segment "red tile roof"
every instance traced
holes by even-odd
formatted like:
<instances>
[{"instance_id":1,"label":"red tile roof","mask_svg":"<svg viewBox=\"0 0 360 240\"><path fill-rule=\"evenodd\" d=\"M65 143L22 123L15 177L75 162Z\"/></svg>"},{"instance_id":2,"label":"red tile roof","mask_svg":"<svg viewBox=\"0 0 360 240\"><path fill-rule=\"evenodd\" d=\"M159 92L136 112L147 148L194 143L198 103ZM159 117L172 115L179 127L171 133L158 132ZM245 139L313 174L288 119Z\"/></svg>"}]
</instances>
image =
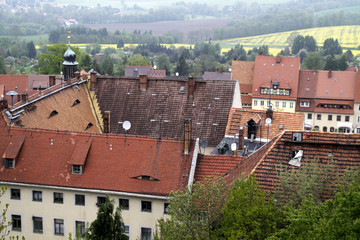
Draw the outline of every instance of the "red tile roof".
<instances>
[{"instance_id":1,"label":"red tile roof","mask_svg":"<svg viewBox=\"0 0 360 240\"><path fill-rule=\"evenodd\" d=\"M166 70L159 70L154 69L150 70L148 74L149 74L149 77L157 77L161 78L166 77Z\"/></svg>"},{"instance_id":2,"label":"red tile roof","mask_svg":"<svg viewBox=\"0 0 360 240\"><path fill-rule=\"evenodd\" d=\"M193 93L193 97L188 95L189 87L189 83L188 79L178 78L149 78L146 85L147 91L140 91L140 87L139 78L119 77L97 77L96 90L99 104L102 112L107 111L111 111L111 129L112 133L126 133L121 124L123 121L131 121L131 129L127 131L129 134L176 139L183 139L184 135L184 119L192 119L192 126L191 135L192 139L199 138L201 140L207 140L210 145L217 145L224 137L230 109L232 105L235 87L235 81L208 80L200 80L196 79Z\"/></svg>"},{"instance_id":3,"label":"red tile roof","mask_svg":"<svg viewBox=\"0 0 360 240\"><path fill-rule=\"evenodd\" d=\"M241 156L236 157L229 155L199 155L197 162L197 164L195 174L195 180L200 182L204 180L205 177L222 176L226 173L228 172L246 158Z\"/></svg>"},{"instance_id":4,"label":"red tile roof","mask_svg":"<svg viewBox=\"0 0 360 240\"><path fill-rule=\"evenodd\" d=\"M11 105L11 97L7 95L6 94L10 91L15 91L19 94L21 95L23 93L28 91L28 76L26 75L0 75L0 85L4 85L5 87L5 96L4 95L5 100L7 100L9 105ZM16 103L18 99L16 95L15 97L14 95L13 102Z\"/></svg>"},{"instance_id":5,"label":"red tile roof","mask_svg":"<svg viewBox=\"0 0 360 240\"><path fill-rule=\"evenodd\" d=\"M192 150L189 155L183 155L183 141L165 140L154 138L137 137L133 136L105 135L58 131L25 129L16 127L10 128L2 123L0 129L0 156L2 156L13 138L21 137L25 138L15 169L0 168L0 181L21 183L46 185L77 188L94 189L157 195L168 195L172 190L184 189L187 184L191 162ZM86 161L84 173L80 175L71 173L71 161L79 144L92 141ZM135 176L152 176L158 181L136 179Z\"/></svg>"},{"instance_id":6,"label":"red tile roof","mask_svg":"<svg viewBox=\"0 0 360 240\"><path fill-rule=\"evenodd\" d=\"M254 77L253 84L253 89L252 93L253 97L262 98L269 98L269 95L265 94L260 94L260 88L263 87L267 88L272 87L270 84L270 80L279 82L278 89L291 89L290 96L280 95L273 95L274 98L278 99L295 100L297 99L299 80L300 58L296 57L282 57L260 56L256 56L255 63Z\"/></svg>"},{"instance_id":7,"label":"red tile roof","mask_svg":"<svg viewBox=\"0 0 360 240\"><path fill-rule=\"evenodd\" d=\"M152 71L152 66L125 66L125 76L130 77L138 77L140 75L148 75L150 71L151 69Z\"/></svg>"},{"instance_id":8,"label":"red tile roof","mask_svg":"<svg viewBox=\"0 0 360 240\"><path fill-rule=\"evenodd\" d=\"M261 126L258 130L257 137L267 138L271 139L280 133L284 130L302 130L304 122L304 114L300 113L295 113L281 112L273 111L273 119L272 123L269 127L269 132L267 127L265 126L266 112L265 110L258 110L239 108L232 108L230 112L229 120L227 126L226 135L234 135L239 132L240 127L244 127L246 123L252 119L256 122L261 119ZM243 128L245 129L245 136L247 136L247 128ZM279 128L281 124L284 128L280 129Z\"/></svg>"}]
</instances>

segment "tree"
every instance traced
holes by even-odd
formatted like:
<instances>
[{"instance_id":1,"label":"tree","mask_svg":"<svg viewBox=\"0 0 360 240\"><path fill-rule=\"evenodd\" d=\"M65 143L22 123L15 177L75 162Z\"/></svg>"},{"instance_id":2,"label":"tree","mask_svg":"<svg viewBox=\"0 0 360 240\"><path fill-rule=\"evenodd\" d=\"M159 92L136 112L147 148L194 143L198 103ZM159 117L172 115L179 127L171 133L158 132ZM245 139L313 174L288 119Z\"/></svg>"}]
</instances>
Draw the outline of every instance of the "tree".
<instances>
[{"instance_id":1,"label":"tree","mask_svg":"<svg viewBox=\"0 0 360 240\"><path fill-rule=\"evenodd\" d=\"M42 74L59 74L62 70L62 64L64 60L64 54L67 50L68 49L68 45L64 43L60 43L56 44L50 45L46 47L47 53L44 53L40 54L39 61L39 72ZM75 47L71 47L74 52L76 53L78 59L80 52L79 48Z\"/></svg>"},{"instance_id":2,"label":"tree","mask_svg":"<svg viewBox=\"0 0 360 240\"><path fill-rule=\"evenodd\" d=\"M150 66L151 64L150 60L148 58L141 56L143 55L138 54L134 54L133 56L129 58L127 62L129 66Z\"/></svg>"},{"instance_id":3,"label":"tree","mask_svg":"<svg viewBox=\"0 0 360 240\"><path fill-rule=\"evenodd\" d=\"M54 30L50 33L49 38L49 43L54 44L59 43L60 39L60 31L58 30Z\"/></svg>"},{"instance_id":4,"label":"tree","mask_svg":"<svg viewBox=\"0 0 360 240\"><path fill-rule=\"evenodd\" d=\"M189 67L186 61L186 60L189 56L189 50L184 48L180 55L176 68L176 70L179 74L181 76L187 76L189 69Z\"/></svg>"},{"instance_id":5,"label":"tree","mask_svg":"<svg viewBox=\"0 0 360 240\"><path fill-rule=\"evenodd\" d=\"M102 62L101 67L102 71L102 75L103 74L113 75L114 73L114 61L112 57L108 56L106 56Z\"/></svg>"},{"instance_id":6,"label":"tree","mask_svg":"<svg viewBox=\"0 0 360 240\"><path fill-rule=\"evenodd\" d=\"M6 67L4 59L1 55L0 57L0 74L6 74Z\"/></svg>"},{"instance_id":7,"label":"tree","mask_svg":"<svg viewBox=\"0 0 360 240\"><path fill-rule=\"evenodd\" d=\"M304 48L309 52L313 52L317 50L317 45L316 41L313 36L306 35L304 38Z\"/></svg>"},{"instance_id":8,"label":"tree","mask_svg":"<svg viewBox=\"0 0 360 240\"><path fill-rule=\"evenodd\" d=\"M322 69L323 65L323 63L321 55L319 52L309 52L305 58L304 57L303 64L303 68L309 70L311 70L315 68L318 69Z\"/></svg>"},{"instance_id":9,"label":"tree","mask_svg":"<svg viewBox=\"0 0 360 240\"><path fill-rule=\"evenodd\" d=\"M335 41L333 38L329 38L325 40L323 46L323 54L324 56L331 55L342 54L342 49L340 45L339 44L337 38Z\"/></svg>"},{"instance_id":10,"label":"tree","mask_svg":"<svg viewBox=\"0 0 360 240\"><path fill-rule=\"evenodd\" d=\"M91 69L92 61L91 57L87 54L83 54L81 57L80 64L79 62L80 67L78 68L90 70Z\"/></svg>"},{"instance_id":11,"label":"tree","mask_svg":"<svg viewBox=\"0 0 360 240\"><path fill-rule=\"evenodd\" d=\"M354 59L353 60L354 56L351 50L347 50L344 54L346 58L347 63L348 62L352 62Z\"/></svg>"},{"instance_id":12,"label":"tree","mask_svg":"<svg viewBox=\"0 0 360 240\"><path fill-rule=\"evenodd\" d=\"M333 54L326 57L324 69L327 70L337 70L338 68L338 64L336 60L334 55Z\"/></svg>"},{"instance_id":13,"label":"tree","mask_svg":"<svg viewBox=\"0 0 360 240\"><path fill-rule=\"evenodd\" d=\"M170 213L171 218L158 220L158 231L155 235L155 239L192 239L197 240L218 239L219 237L217 231L221 219L221 215L225 202L224 200L226 197L228 189L225 181L221 178L214 177L216 178L207 178L202 182L197 182L193 185L191 191L187 188L185 192L179 191L170 194L169 215Z\"/></svg>"},{"instance_id":14,"label":"tree","mask_svg":"<svg viewBox=\"0 0 360 240\"><path fill-rule=\"evenodd\" d=\"M304 37L300 35L298 35L294 38L293 43L291 49L292 50L292 54L298 54L298 53L304 46Z\"/></svg>"},{"instance_id":15,"label":"tree","mask_svg":"<svg viewBox=\"0 0 360 240\"><path fill-rule=\"evenodd\" d=\"M36 52L35 46L33 42L34 41L30 41L27 45L28 57L31 58L35 58L37 53Z\"/></svg>"},{"instance_id":16,"label":"tree","mask_svg":"<svg viewBox=\"0 0 360 240\"><path fill-rule=\"evenodd\" d=\"M110 240L124 240L129 238L124 233L124 224L122 220L120 208L114 209L114 201L109 199L109 196L106 196L105 202L100 205L97 213L97 217L91 224L89 228L87 233L89 239Z\"/></svg>"},{"instance_id":17,"label":"tree","mask_svg":"<svg viewBox=\"0 0 360 240\"><path fill-rule=\"evenodd\" d=\"M226 239L264 239L272 234L283 225L282 221L283 217L280 211L276 206L273 197L266 198L266 192L259 187L253 175L249 175L246 179L244 175L235 181L230 192L226 202L220 231Z\"/></svg>"},{"instance_id":18,"label":"tree","mask_svg":"<svg viewBox=\"0 0 360 240\"><path fill-rule=\"evenodd\" d=\"M158 69L162 69L166 70L166 73L169 74L170 74L171 70L171 65L168 55L165 53L162 54L157 57L156 58L156 62L158 66Z\"/></svg>"},{"instance_id":19,"label":"tree","mask_svg":"<svg viewBox=\"0 0 360 240\"><path fill-rule=\"evenodd\" d=\"M7 229L11 226L11 221L8 221L6 215L9 205L10 204L4 204L6 205L2 206L2 201L0 201L1 212L0 219L0 238L1 240L5 240L5 237L10 234L10 230ZM0 199L6 191L8 187L2 186L0 192Z\"/></svg>"}]
</instances>

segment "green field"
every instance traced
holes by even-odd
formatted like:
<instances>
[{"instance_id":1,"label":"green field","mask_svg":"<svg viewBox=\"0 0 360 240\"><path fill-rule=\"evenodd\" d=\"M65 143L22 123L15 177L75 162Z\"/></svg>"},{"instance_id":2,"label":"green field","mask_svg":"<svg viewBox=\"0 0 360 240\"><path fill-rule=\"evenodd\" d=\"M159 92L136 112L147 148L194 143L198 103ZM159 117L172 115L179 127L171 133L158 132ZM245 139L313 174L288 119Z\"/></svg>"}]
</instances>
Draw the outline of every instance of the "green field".
<instances>
[{"instance_id":1,"label":"green field","mask_svg":"<svg viewBox=\"0 0 360 240\"><path fill-rule=\"evenodd\" d=\"M322 11L314 13L316 17L320 17L325 15L327 14L331 14L336 13L341 11L345 14L354 13L358 13L360 10L360 6L356 6L352 7L349 7L339 8L327 10Z\"/></svg>"},{"instance_id":2,"label":"green field","mask_svg":"<svg viewBox=\"0 0 360 240\"><path fill-rule=\"evenodd\" d=\"M295 32L299 34L304 36L309 35L314 37L317 42L317 46L321 47L326 38L331 38L338 39L343 49L351 49L355 55L360 53L360 51L356 50L360 43L360 24L355 26L343 26L327 27L306 29L286 32L270 34L256 36L250 37L229 39L218 41L213 41L220 43L222 49L226 51L231 48L238 44L242 45L247 48L258 47L264 45L268 45L271 53L275 55L287 46L288 46L287 40L290 35Z\"/></svg>"}]
</instances>

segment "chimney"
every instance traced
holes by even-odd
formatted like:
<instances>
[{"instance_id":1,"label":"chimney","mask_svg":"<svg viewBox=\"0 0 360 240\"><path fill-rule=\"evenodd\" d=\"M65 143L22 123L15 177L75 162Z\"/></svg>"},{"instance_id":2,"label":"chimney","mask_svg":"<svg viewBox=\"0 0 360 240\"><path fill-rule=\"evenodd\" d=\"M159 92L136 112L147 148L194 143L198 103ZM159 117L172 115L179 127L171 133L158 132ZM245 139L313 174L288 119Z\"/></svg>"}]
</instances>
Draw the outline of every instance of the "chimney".
<instances>
[{"instance_id":1,"label":"chimney","mask_svg":"<svg viewBox=\"0 0 360 240\"><path fill-rule=\"evenodd\" d=\"M90 77L90 89L91 91L95 91L95 89L97 78L96 80L97 76L96 74L98 73L96 71L92 71L94 72L91 72Z\"/></svg>"},{"instance_id":2,"label":"chimney","mask_svg":"<svg viewBox=\"0 0 360 240\"><path fill-rule=\"evenodd\" d=\"M276 62L278 65L281 61L281 58L282 57L278 56L276 58Z\"/></svg>"},{"instance_id":3,"label":"chimney","mask_svg":"<svg viewBox=\"0 0 360 240\"><path fill-rule=\"evenodd\" d=\"M103 119L104 127L104 131L102 132L106 133L110 133L110 111L105 111L104 114Z\"/></svg>"},{"instance_id":4,"label":"chimney","mask_svg":"<svg viewBox=\"0 0 360 240\"><path fill-rule=\"evenodd\" d=\"M266 111L266 118L271 118L269 119L273 120L273 111L270 106Z\"/></svg>"},{"instance_id":5,"label":"chimney","mask_svg":"<svg viewBox=\"0 0 360 240\"><path fill-rule=\"evenodd\" d=\"M140 86L140 91L145 92L146 92L147 88L148 78L147 80L147 75L141 75L139 76Z\"/></svg>"},{"instance_id":6,"label":"chimney","mask_svg":"<svg viewBox=\"0 0 360 240\"><path fill-rule=\"evenodd\" d=\"M190 145L191 141L191 119L185 119L184 122L184 154L189 154Z\"/></svg>"},{"instance_id":7,"label":"chimney","mask_svg":"<svg viewBox=\"0 0 360 240\"><path fill-rule=\"evenodd\" d=\"M56 84L55 77L54 75L50 76L49 77L49 87L51 87L55 85Z\"/></svg>"},{"instance_id":8,"label":"chimney","mask_svg":"<svg viewBox=\"0 0 360 240\"><path fill-rule=\"evenodd\" d=\"M328 73L328 78L332 78L332 72L331 69Z\"/></svg>"},{"instance_id":9,"label":"chimney","mask_svg":"<svg viewBox=\"0 0 360 240\"><path fill-rule=\"evenodd\" d=\"M244 132L245 134L244 129L243 127L240 127L239 132L239 145L238 150L241 150L239 151L243 150L244 142Z\"/></svg>"},{"instance_id":10,"label":"chimney","mask_svg":"<svg viewBox=\"0 0 360 240\"><path fill-rule=\"evenodd\" d=\"M25 104L28 100L28 94L26 93L22 93L22 100Z\"/></svg>"},{"instance_id":11,"label":"chimney","mask_svg":"<svg viewBox=\"0 0 360 240\"><path fill-rule=\"evenodd\" d=\"M74 74L74 78L79 79L80 75L80 72L78 71L77 70Z\"/></svg>"},{"instance_id":12,"label":"chimney","mask_svg":"<svg viewBox=\"0 0 360 240\"><path fill-rule=\"evenodd\" d=\"M188 82L188 95L189 97L193 97L195 85L195 78L193 77L189 77Z\"/></svg>"}]
</instances>

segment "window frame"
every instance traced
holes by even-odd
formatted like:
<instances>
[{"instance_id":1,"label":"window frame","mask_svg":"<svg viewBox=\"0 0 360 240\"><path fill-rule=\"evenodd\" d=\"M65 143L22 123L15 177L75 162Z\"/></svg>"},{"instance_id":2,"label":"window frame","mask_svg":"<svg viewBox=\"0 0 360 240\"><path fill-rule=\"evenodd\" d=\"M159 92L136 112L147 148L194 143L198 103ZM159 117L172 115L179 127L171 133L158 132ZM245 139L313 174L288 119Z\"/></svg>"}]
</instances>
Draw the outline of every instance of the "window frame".
<instances>
[{"instance_id":1,"label":"window frame","mask_svg":"<svg viewBox=\"0 0 360 240\"><path fill-rule=\"evenodd\" d=\"M11 229L13 231L21 232L22 230L22 228L21 215L16 214L12 214L11 217L12 222L11 225L12 226Z\"/></svg>"},{"instance_id":2,"label":"window frame","mask_svg":"<svg viewBox=\"0 0 360 240\"><path fill-rule=\"evenodd\" d=\"M63 194L62 192L53 192L53 203L59 204L63 204L64 203L64 199ZM61 194L61 197L58 197L60 196ZM59 195L59 196L55 196L58 195Z\"/></svg>"},{"instance_id":3,"label":"window frame","mask_svg":"<svg viewBox=\"0 0 360 240\"><path fill-rule=\"evenodd\" d=\"M42 193L42 191L37 190L33 190L32 193L32 201L37 202L42 202L43 198Z\"/></svg>"},{"instance_id":4,"label":"window frame","mask_svg":"<svg viewBox=\"0 0 360 240\"><path fill-rule=\"evenodd\" d=\"M141 203L141 212L145 212L150 213L152 212L152 201L141 200L140 205Z\"/></svg>"},{"instance_id":5,"label":"window frame","mask_svg":"<svg viewBox=\"0 0 360 240\"><path fill-rule=\"evenodd\" d=\"M345 116L345 122L349 122L350 120L350 116Z\"/></svg>"},{"instance_id":6,"label":"window frame","mask_svg":"<svg viewBox=\"0 0 360 240\"><path fill-rule=\"evenodd\" d=\"M285 105L287 105L285 101L283 102L282 103L282 108L286 108L287 106Z\"/></svg>"},{"instance_id":7,"label":"window frame","mask_svg":"<svg viewBox=\"0 0 360 240\"><path fill-rule=\"evenodd\" d=\"M81 165L71 165L71 170L72 174L83 174L83 166Z\"/></svg>"},{"instance_id":8,"label":"window frame","mask_svg":"<svg viewBox=\"0 0 360 240\"><path fill-rule=\"evenodd\" d=\"M65 231L64 227L65 229L64 219L56 218L54 218L54 235L60 236L64 236Z\"/></svg>"},{"instance_id":9,"label":"window frame","mask_svg":"<svg viewBox=\"0 0 360 240\"><path fill-rule=\"evenodd\" d=\"M140 239L145 240L153 239L152 238L152 228L150 227L141 227L140 238ZM145 230L146 231L150 230L150 234L149 238L145 238L145 236L143 236L143 229L145 234Z\"/></svg>"},{"instance_id":10,"label":"window frame","mask_svg":"<svg viewBox=\"0 0 360 240\"><path fill-rule=\"evenodd\" d=\"M169 207L170 203L164 203L164 212L163 213L167 215L171 214L169 212Z\"/></svg>"},{"instance_id":11,"label":"window frame","mask_svg":"<svg viewBox=\"0 0 360 240\"><path fill-rule=\"evenodd\" d=\"M78 225L80 225L79 232L81 235L85 234L86 230L86 225L85 221L77 220L75 220L75 236L77 235Z\"/></svg>"},{"instance_id":12,"label":"window frame","mask_svg":"<svg viewBox=\"0 0 360 240\"><path fill-rule=\"evenodd\" d=\"M328 117L328 121L332 121L333 118L331 114L329 114Z\"/></svg>"},{"instance_id":13,"label":"window frame","mask_svg":"<svg viewBox=\"0 0 360 240\"><path fill-rule=\"evenodd\" d=\"M341 115L337 115L337 121L341 121Z\"/></svg>"},{"instance_id":14,"label":"window frame","mask_svg":"<svg viewBox=\"0 0 360 240\"><path fill-rule=\"evenodd\" d=\"M289 108L294 108L294 103L292 102L289 103Z\"/></svg>"},{"instance_id":15,"label":"window frame","mask_svg":"<svg viewBox=\"0 0 360 240\"><path fill-rule=\"evenodd\" d=\"M43 232L43 219L42 217L34 216L32 217L33 223L33 233L37 233L42 234ZM40 227L42 229L37 229Z\"/></svg>"},{"instance_id":16,"label":"window frame","mask_svg":"<svg viewBox=\"0 0 360 240\"><path fill-rule=\"evenodd\" d=\"M321 114L317 114L317 120L321 120L322 117Z\"/></svg>"},{"instance_id":17,"label":"window frame","mask_svg":"<svg viewBox=\"0 0 360 240\"><path fill-rule=\"evenodd\" d=\"M11 192L10 195L10 199L15 200L21 200L21 189L13 188L11 188L10 191Z\"/></svg>"},{"instance_id":18,"label":"window frame","mask_svg":"<svg viewBox=\"0 0 360 240\"><path fill-rule=\"evenodd\" d=\"M80 206L85 206L85 195L83 194L75 194L74 197L75 205ZM79 198L76 198L81 196L83 197L83 201L79 202L79 200L78 202Z\"/></svg>"},{"instance_id":19,"label":"window frame","mask_svg":"<svg viewBox=\"0 0 360 240\"><path fill-rule=\"evenodd\" d=\"M123 198L119 198L119 206L121 209L122 210L129 210L129 199ZM125 204L122 204L123 201Z\"/></svg>"},{"instance_id":20,"label":"window frame","mask_svg":"<svg viewBox=\"0 0 360 240\"><path fill-rule=\"evenodd\" d=\"M257 106L258 102L258 100L254 100L254 106Z\"/></svg>"},{"instance_id":21,"label":"window frame","mask_svg":"<svg viewBox=\"0 0 360 240\"><path fill-rule=\"evenodd\" d=\"M96 206L99 207L103 204L105 203L106 199L106 197L104 196L97 196L97 199Z\"/></svg>"},{"instance_id":22,"label":"window frame","mask_svg":"<svg viewBox=\"0 0 360 240\"><path fill-rule=\"evenodd\" d=\"M312 115L314 115L312 113L308 113L307 115L307 119L310 120L312 119Z\"/></svg>"},{"instance_id":23,"label":"window frame","mask_svg":"<svg viewBox=\"0 0 360 240\"><path fill-rule=\"evenodd\" d=\"M264 100L260 100L260 106L265 106L265 101Z\"/></svg>"}]
</instances>

